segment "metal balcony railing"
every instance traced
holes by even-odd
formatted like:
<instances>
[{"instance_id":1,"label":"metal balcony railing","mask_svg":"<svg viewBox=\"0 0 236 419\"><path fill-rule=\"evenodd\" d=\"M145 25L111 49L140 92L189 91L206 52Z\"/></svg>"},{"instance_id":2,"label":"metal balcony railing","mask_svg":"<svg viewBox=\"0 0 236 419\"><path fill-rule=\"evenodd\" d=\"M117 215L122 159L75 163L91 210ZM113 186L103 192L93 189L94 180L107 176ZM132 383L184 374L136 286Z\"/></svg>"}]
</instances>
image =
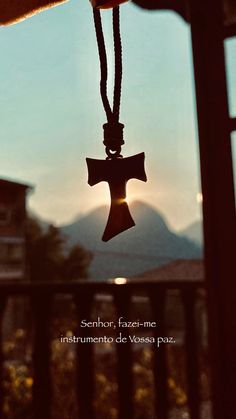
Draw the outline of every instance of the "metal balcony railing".
<instances>
[{"instance_id":1,"label":"metal balcony railing","mask_svg":"<svg viewBox=\"0 0 236 419\"><path fill-rule=\"evenodd\" d=\"M129 318L130 307L132 298L137 295L145 294L151 307L152 319L158 323L158 329L153 330L155 336L168 336L166 321L166 301L167 293L171 290L178 290L181 299L184 316L185 331L184 344L186 360L186 371L188 395L189 418L194 419L200 419L199 369L197 355L197 326L195 306L200 295L204 295L203 283L199 282L183 282L177 281L142 283L128 283L124 285L117 285L113 283L102 283L68 282L57 283L31 283L27 282L15 283L8 282L0 284L0 313L1 323L8 298L14 296L29 296L33 315L34 331L33 358L34 383L33 388L33 419L51 419L51 398L52 378L50 372L50 321L54 298L58 295L71 295L77 308L78 336L87 336L88 331L80 325L82 319L91 319L91 308L96 295L107 295L113 298L117 317ZM92 419L97 416L94 410L95 378L95 373L93 353L94 344L76 344L77 357L79 361L77 371L77 387L76 392L80 419ZM132 344L128 342L124 345L116 343L118 399L118 419L130 419L134 416L132 363L133 365ZM168 371L166 355L166 345L161 345L158 349L153 351L153 372L155 388L155 410L157 419L168 419L168 388L167 383ZM3 406L3 361L2 340L0 348L0 418L4 419ZM123 336L128 336L128 329L122 329Z\"/></svg>"}]
</instances>

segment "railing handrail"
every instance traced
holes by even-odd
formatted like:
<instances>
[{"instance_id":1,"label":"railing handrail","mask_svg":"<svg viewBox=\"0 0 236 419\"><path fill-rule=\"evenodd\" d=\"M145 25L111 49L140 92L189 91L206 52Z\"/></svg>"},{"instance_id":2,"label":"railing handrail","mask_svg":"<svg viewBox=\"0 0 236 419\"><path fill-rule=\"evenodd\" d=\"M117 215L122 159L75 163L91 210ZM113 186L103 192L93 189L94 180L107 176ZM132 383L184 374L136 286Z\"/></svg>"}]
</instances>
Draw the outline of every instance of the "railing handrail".
<instances>
[{"instance_id":1,"label":"railing handrail","mask_svg":"<svg viewBox=\"0 0 236 419\"><path fill-rule=\"evenodd\" d=\"M49 291L53 293L73 293L81 290L93 293L110 292L112 293L122 289L123 290L125 289L131 291L149 291L152 289L177 289L181 290L203 288L205 288L204 281L198 280L177 280L139 281L131 281L124 284L118 284L111 282L93 282L85 280L77 281L72 280L58 281L14 281L9 280L0 282L0 293L11 294L29 294L33 291Z\"/></svg>"}]
</instances>

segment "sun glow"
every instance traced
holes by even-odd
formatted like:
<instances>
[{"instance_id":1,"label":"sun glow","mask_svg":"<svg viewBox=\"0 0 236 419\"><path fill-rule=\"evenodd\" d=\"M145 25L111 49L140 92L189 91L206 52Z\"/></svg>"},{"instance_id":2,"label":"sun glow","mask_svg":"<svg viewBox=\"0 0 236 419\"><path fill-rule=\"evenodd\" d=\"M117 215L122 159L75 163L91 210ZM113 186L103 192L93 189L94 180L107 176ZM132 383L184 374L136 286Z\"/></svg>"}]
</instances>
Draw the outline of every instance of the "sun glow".
<instances>
[{"instance_id":1,"label":"sun glow","mask_svg":"<svg viewBox=\"0 0 236 419\"><path fill-rule=\"evenodd\" d=\"M117 200L119 204L127 203L128 204L131 202L127 200L129 199L127 197L125 198L121 198Z\"/></svg>"},{"instance_id":2,"label":"sun glow","mask_svg":"<svg viewBox=\"0 0 236 419\"><path fill-rule=\"evenodd\" d=\"M203 201L203 197L202 193L198 193L197 192L196 199L198 203L202 203Z\"/></svg>"},{"instance_id":3,"label":"sun glow","mask_svg":"<svg viewBox=\"0 0 236 419\"><path fill-rule=\"evenodd\" d=\"M128 281L127 278L120 277L116 277L118 278L114 278L114 279L110 281L117 285L122 285L127 284Z\"/></svg>"}]
</instances>

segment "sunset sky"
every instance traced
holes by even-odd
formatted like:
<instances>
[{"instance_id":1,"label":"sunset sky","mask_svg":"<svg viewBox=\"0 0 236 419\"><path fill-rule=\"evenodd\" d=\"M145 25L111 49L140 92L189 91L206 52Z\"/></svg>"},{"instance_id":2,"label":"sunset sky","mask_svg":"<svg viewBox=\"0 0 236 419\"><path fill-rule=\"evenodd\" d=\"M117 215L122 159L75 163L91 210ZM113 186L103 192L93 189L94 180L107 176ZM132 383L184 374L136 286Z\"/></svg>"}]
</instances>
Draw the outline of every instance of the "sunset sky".
<instances>
[{"instance_id":1,"label":"sunset sky","mask_svg":"<svg viewBox=\"0 0 236 419\"><path fill-rule=\"evenodd\" d=\"M27 182L36 187L30 198L30 206L37 214L58 224L65 223L99 205L109 202L108 188L104 183L92 188L87 185L86 157L105 158L102 140L102 124L106 121L99 94L99 84L100 74L91 7L88 0L72 0L65 4L42 13L16 25L0 29L1 66L0 71L0 176ZM146 201L163 212L172 228L180 229L199 218L201 209L196 197L200 190L199 171L191 49L189 28L176 14L168 12L147 13L128 3L121 7L121 16L124 57L124 75L121 114L121 120L125 125L125 143L122 155L127 156L144 151L146 155L146 167L148 182L130 181L128 192L130 199L137 199ZM236 116L236 41L227 42L227 61L229 66L230 106L231 112ZM110 72L109 91L113 86L113 49L110 23L111 19L110 11L104 11L103 16Z\"/></svg>"}]
</instances>

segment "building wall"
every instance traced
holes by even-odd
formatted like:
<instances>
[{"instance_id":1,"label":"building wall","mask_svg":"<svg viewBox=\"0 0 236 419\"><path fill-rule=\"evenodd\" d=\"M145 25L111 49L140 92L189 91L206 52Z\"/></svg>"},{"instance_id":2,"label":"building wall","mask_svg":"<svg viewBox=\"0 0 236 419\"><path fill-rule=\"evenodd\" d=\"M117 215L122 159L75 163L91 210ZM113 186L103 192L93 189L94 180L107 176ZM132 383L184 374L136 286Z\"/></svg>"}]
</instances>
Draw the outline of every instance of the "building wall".
<instances>
[{"instance_id":1,"label":"building wall","mask_svg":"<svg viewBox=\"0 0 236 419\"><path fill-rule=\"evenodd\" d=\"M0 182L0 279L22 279L25 274L25 229L26 213L25 209L26 191L27 188L21 185L9 182Z\"/></svg>"}]
</instances>

